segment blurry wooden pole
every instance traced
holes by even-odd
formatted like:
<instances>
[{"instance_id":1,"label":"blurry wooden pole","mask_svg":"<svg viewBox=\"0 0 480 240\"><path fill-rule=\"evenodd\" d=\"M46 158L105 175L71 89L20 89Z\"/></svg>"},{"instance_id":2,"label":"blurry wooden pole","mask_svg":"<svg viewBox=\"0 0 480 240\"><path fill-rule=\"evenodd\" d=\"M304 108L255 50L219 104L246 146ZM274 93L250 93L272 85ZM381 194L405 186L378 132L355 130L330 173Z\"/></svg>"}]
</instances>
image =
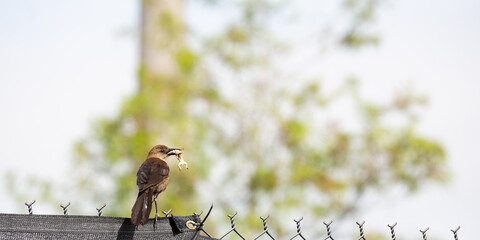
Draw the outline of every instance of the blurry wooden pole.
<instances>
[{"instance_id":1,"label":"blurry wooden pole","mask_svg":"<svg viewBox=\"0 0 480 240\"><path fill-rule=\"evenodd\" d=\"M176 61L176 57L183 44L184 27L183 20L183 0L141 0L140 70L138 93L141 99L148 101L147 108L135 117L135 122L139 132L148 138L144 145L149 145L161 142L170 142L174 131L168 121L170 109L178 106L171 94L174 89L173 83L181 79L179 75L180 70Z\"/></svg>"},{"instance_id":2,"label":"blurry wooden pole","mask_svg":"<svg viewBox=\"0 0 480 240\"><path fill-rule=\"evenodd\" d=\"M141 21L140 65L145 75L140 84L140 92L144 88L149 86L149 84L157 78L168 78L175 77L178 71L178 67L175 60L175 54L182 45L183 29L182 13L183 7L183 1L179 0L142 0Z\"/></svg>"}]
</instances>

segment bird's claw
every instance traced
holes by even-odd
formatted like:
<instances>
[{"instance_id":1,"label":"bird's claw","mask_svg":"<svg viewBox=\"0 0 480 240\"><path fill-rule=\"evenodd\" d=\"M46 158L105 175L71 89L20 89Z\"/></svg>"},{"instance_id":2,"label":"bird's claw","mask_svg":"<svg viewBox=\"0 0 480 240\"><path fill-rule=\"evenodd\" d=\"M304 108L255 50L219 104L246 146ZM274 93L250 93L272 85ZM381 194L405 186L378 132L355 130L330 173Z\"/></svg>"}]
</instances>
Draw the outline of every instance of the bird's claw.
<instances>
[{"instance_id":1,"label":"bird's claw","mask_svg":"<svg viewBox=\"0 0 480 240\"><path fill-rule=\"evenodd\" d=\"M154 221L154 229L156 229L157 222L158 220L159 215L158 212L155 216Z\"/></svg>"}]
</instances>

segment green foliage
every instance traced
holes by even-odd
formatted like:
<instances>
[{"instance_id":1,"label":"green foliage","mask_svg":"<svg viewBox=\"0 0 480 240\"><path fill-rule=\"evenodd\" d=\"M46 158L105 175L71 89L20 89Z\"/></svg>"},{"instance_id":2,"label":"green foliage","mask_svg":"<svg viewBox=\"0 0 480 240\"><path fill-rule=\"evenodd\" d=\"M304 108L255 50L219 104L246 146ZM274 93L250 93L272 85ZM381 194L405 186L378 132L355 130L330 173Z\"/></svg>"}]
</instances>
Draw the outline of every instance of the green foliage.
<instances>
[{"instance_id":1,"label":"green foliage","mask_svg":"<svg viewBox=\"0 0 480 240\"><path fill-rule=\"evenodd\" d=\"M183 27L182 20L177 18L179 17L175 15L175 14L167 10L163 11L161 11L159 15L158 13L157 23L157 27L158 31L169 36L172 39L177 39L179 36L183 31ZM164 42L171 42L167 39L165 40L168 40ZM144 3L147 5L148 7L148 3Z\"/></svg>"},{"instance_id":2,"label":"green foliage","mask_svg":"<svg viewBox=\"0 0 480 240\"><path fill-rule=\"evenodd\" d=\"M187 74L191 73L194 69L197 58L193 52L186 48L184 48L179 50L176 54L176 60L178 65L182 71L183 73Z\"/></svg>"},{"instance_id":3,"label":"green foliage","mask_svg":"<svg viewBox=\"0 0 480 240\"><path fill-rule=\"evenodd\" d=\"M379 39L377 35L373 33L369 33L368 27L375 19L376 12L379 5L382 1L372 0L345 0L344 3L345 8L352 22L350 29L346 32L341 40L341 43L346 46L352 48L356 48L361 47L367 45L376 45L379 43Z\"/></svg>"},{"instance_id":4,"label":"green foliage","mask_svg":"<svg viewBox=\"0 0 480 240\"><path fill-rule=\"evenodd\" d=\"M224 114L220 121L210 118L214 125L233 122L234 135L222 128L210 130L213 138L212 145L218 152L217 162L229 170L221 180L222 185L213 184L219 193L215 198L220 202L228 202L228 209L250 209L246 215L237 217L238 225L247 226L264 212L312 212L318 216L333 215L341 218L356 211L360 200L368 190L379 191L402 186L413 192L428 181L444 181L448 179L443 148L433 140L418 135L415 130L415 113L411 110L425 105L425 98L408 89L385 103L372 103L358 92L358 80L350 79L331 94L323 92L319 81L303 81L297 78L285 86L277 83L289 80L277 79L275 66L268 61L279 56L278 44L269 44L272 35L262 22L254 21L270 15L269 11L251 11L252 1L247 1L243 20L227 27L223 33L209 40L210 54L217 57L218 66L249 76L245 78L232 74L229 83L233 85L242 82L227 108L217 107L216 111ZM373 20L376 1L348 1L347 7L356 21L344 37L343 42L349 48L355 48L378 42L377 37L364 32L364 26ZM346 101L356 109L351 120L361 124L354 130L341 128L338 123L324 122L320 116L327 113L342 101ZM393 115L399 117L402 123L395 127L390 126L387 118ZM248 196L232 200L229 191L240 192ZM245 181L249 184L245 186L234 185ZM261 47L252 49L252 42ZM265 1L259 1L260 6ZM266 51L256 51L260 48Z\"/></svg>"},{"instance_id":5,"label":"green foliage","mask_svg":"<svg viewBox=\"0 0 480 240\"><path fill-rule=\"evenodd\" d=\"M360 47L368 44L372 44L375 45L379 43L379 41L378 37L374 35L362 34L355 32L351 31L353 32L349 32L342 40L342 43L351 47Z\"/></svg>"},{"instance_id":6,"label":"green foliage","mask_svg":"<svg viewBox=\"0 0 480 240\"><path fill-rule=\"evenodd\" d=\"M250 184L249 188L253 191L264 191L269 192L273 190L276 186L277 184L277 177L274 170L267 168L263 168L261 167L254 172L250 180Z\"/></svg>"},{"instance_id":7,"label":"green foliage","mask_svg":"<svg viewBox=\"0 0 480 240\"><path fill-rule=\"evenodd\" d=\"M283 123L283 129L285 141L290 145L297 145L304 141L307 134L307 126L296 120L287 120L287 121Z\"/></svg>"}]
</instances>

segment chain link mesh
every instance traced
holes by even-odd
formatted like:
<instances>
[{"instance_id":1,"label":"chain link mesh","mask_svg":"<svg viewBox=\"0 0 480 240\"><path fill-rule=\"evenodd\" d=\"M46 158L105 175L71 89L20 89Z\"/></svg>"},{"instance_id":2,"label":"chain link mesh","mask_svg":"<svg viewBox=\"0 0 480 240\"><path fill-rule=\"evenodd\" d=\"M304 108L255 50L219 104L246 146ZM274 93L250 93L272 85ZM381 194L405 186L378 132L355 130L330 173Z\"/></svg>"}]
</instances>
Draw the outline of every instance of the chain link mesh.
<instances>
[{"instance_id":1,"label":"chain link mesh","mask_svg":"<svg viewBox=\"0 0 480 240\"><path fill-rule=\"evenodd\" d=\"M230 221L230 229L218 238L215 238L204 229L204 225L213 208L213 204L205 217L201 220L200 215L204 212L194 213L191 217L187 216L173 217L171 209L162 213L166 216L162 219L171 219L168 221L176 221L180 218L185 222L180 225L172 225L186 233L189 232L190 239L230 239L233 237L245 240L247 239L237 227L235 220L237 212L227 216ZM22 222L31 222L35 220L30 216L39 216L46 222L50 221L54 224L61 215L33 215L33 205L36 201L35 200L30 203L25 203L28 209L28 215L10 214L1 214L5 217L15 219ZM106 207L106 203L96 209L98 213L98 217L88 216L68 216L67 209L70 205L70 201L65 205L60 205L63 211L63 216L72 219L77 219L81 222L82 218L88 218L92 227L95 226L95 220L98 227L105 226L105 221L99 219L109 219L102 216L102 210ZM269 215L265 217L260 217L263 227L262 232L253 237L252 240L263 239L267 239L276 240L275 234L270 231L268 224ZM298 220L293 219L297 231L291 235L290 240L309 239L302 231L301 224L303 217ZM323 222L326 231L326 235L322 240L334 240L331 227L333 221ZM7 224L7 228L0 229L0 240L6 237L1 233L21 232L16 226ZM364 230L365 221L361 222L355 222L358 226L359 236L358 240L368 240ZM390 232L390 236L392 240L396 240L395 228L397 224L396 221L393 225L387 224ZM419 230L423 240L427 240L427 233L429 226L423 230ZM455 229L451 229L454 240L458 240L458 233L460 226ZM130 224L129 218L122 220L121 228L125 229L126 225ZM132 226L128 229L135 231L146 232ZM108 226L110 230L116 228L112 222L112 226ZM69 228L69 224L63 224L62 227ZM58 229L55 231L68 231L68 229ZM0 219L8 223L8 219ZM16 229L8 229L9 226ZM75 225L70 227L76 228Z\"/></svg>"}]
</instances>

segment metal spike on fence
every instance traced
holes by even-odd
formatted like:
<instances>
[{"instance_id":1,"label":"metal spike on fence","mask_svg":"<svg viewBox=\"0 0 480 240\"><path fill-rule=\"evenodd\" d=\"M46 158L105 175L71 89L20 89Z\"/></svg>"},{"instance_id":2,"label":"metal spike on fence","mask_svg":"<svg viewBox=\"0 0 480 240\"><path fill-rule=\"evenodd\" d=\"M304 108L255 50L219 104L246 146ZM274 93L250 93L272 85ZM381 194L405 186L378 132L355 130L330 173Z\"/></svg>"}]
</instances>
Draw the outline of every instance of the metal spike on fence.
<instances>
[{"instance_id":1,"label":"metal spike on fence","mask_svg":"<svg viewBox=\"0 0 480 240\"><path fill-rule=\"evenodd\" d=\"M334 240L334 239L331 234L331 231L330 226L333 222L331 219L329 223L323 222L323 223L326 227L327 233L327 237L323 240L329 239Z\"/></svg>"},{"instance_id":2,"label":"metal spike on fence","mask_svg":"<svg viewBox=\"0 0 480 240\"><path fill-rule=\"evenodd\" d=\"M235 222L235 218L234 220L235 216L239 213L237 212L236 212L232 215L226 215L229 217L231 224L231 228L234 229L236 228Z\"/></svg>"},{"instance_id":3,"label":"metal spike on fence","mask_svg":"<svg viewBox=\"0 0 480 240\"><path fill-rule=\"evenodd\" d=\"M25 202L25 206L26 205L28 209L29 215L32 215L33 214L32 205L37 201L35 200L34 200L30 203Z\"/></svg>"},{"instance_id":4,"label":"metal spike on fence","mask_svg":"<svg viewBox=\"0 0 480 240\"><path fill-rule=\"evenodd\" d=\"M192 236L191 240L195 239L200 230L201 231L209 237L212 238L212 237L203 227L205 222L209 216L213 208L213 204L212 204L209 209L206 215L200 223L196 223L192 221L188 221L187 223L187 227L189 226L189 222L194 225L196 230L194 235ZM203 212L202 210L202 212L198 214L194 212L195 217L196 216L200 216Z\"/></svg>"},{"instance_id":5,"label":"metal spike on fence","mask_svg":"<svg viewBox=\"0 0 480 240\"><path fill-rule=\"evenodd\" d=\"M459 226L454 230L451 229L451 230L454 235L454 239L457 240L458 240L458 238L457 233L460 228L460 226Z\"/></svg>"},{"instance_id":6,"label":"metal spike on fence","mask_svg":"<svg viewBox=\"0 0 480 240\"><path fill-rule=\"evenodd\" d=\"M101 216L102 214L103 207L104 209L106 207L106 203L104 203L100 208L96 208L97 212L98 212L98 216Z\"/></svg>"},{"instance_id":7,"label":"metal spike on fence","mask_svg":"<svg viewBox=\"0 0 480 240\"><path fill-rule=\"evenodd\" d=\"M303 218L302 216L299 220L295 220L294 218L294 222L296 223L296 228L297 234L293 236L290 240L291 240L297 237L298 236L299 236L303 239L306 240L306 238L302 235L301 230L300 223L303 219Z\"/></svg>"},{"instance_id":8,"label":"metal spike on fence","mask_svg":"<svg viewBox=\"0 0 480 240\"><path fill-rule=\"evenodd\" d=\"M268 214L268 216L264 218L260 216L261 221L262 219L264 230L267 231L268 229L267 220L270 216Z\"/></svg>"},{"instance_id":9,"label":"metal spike on fence","mask_svg":"<svg viewBox=\"0 0 480 240\"><path fill-rule=\"evenodd\" d=\"M64 215L68 215L67 210L67 209L70 205L72 203L68 202L67 205L63 206L61 203L60 206L63 210L64 214Z\"/></svg>"},{"instance_id":10,"label":"metal spike on fence","mask_svg":"<svg viewBox=\"0 0 480 240\"><path fill-rule=\"evenodd\" d=\"M397 224L397 222L396 222L392 225L387 224L388 227L390 228L392 240L396 240L395 231L394 229Z\"/></svg>"},{"instance_id":11,"label":"metal spike on fence","mask_svg":"<svg viewBox=\"0 0 480 240\"><path fill-rule=\"evenodd\" d=\"M165 216L166 217L170 217L171 215L170 214L172 211L172 209L171 209L167 211L162 211Z\"/></svg>"},{"instance_id":12,"label":"metal spike on fence","mask_svg":"<svg viewBox=\"0 0 480 240\"><path fill-rule=\"evenodd\" d=\"M268 228L267 220L270 216L268 214L268 216L264 218L262 217L259 218L261 219L263 223L263 227L264 231L258 236L255 238L253 239L255 240L261 237L262 235L267 234L271 239L275 240L275 238L269 233Z\"/></svg>"},{"instance_id":13,"label":"metal spike on fence","mask_svg":"<svg viewBox=\"0 0 480 240\"><path fill-rule=\"evenodd\" d=\"M426 232L430 229L429 228L428 226L425 230L420 230L420 231L422 234L423 240L427 240Z\"/></svg>"},{"instance_id":14,"label":"metal spike on fence","mask_svg":"<svg viewBox=\"0 0 480 240\"><path fill-rule=\"evenodd\" d=\"M236 229L235 219L234 219L238 212L236 212L232 215L226 215L229 217L231 224L231 229L225 234L221 237L218 239L222 239L228 235L232 232L235 232L241 239L245 240L245 239Z\"/></svg>"},{"instance_id":15,"label":"metal spike on fence","mask_svg":"<svg viewBox=\"0 0 480 240\"><path fill-rule=\"evenodd\" d=\"M202 209L199 213L193 212L194 215L199 217L203 214L203 210Z\"/></svg>"},{"instance_id":16,"label":"metal spike on fence","mask_svg":"<svg viewBox=\"0 0 480 240\"><path fill-rule=\"evenodd\" d=\"M364 233L363 226L365 223L365 221L362 221L362 223L356 222L357 226L358 225L360 233L360 237L359 240L362 239L362 240L366 240L365 236L364 238Z\"/></svg>"}]
</instances>

